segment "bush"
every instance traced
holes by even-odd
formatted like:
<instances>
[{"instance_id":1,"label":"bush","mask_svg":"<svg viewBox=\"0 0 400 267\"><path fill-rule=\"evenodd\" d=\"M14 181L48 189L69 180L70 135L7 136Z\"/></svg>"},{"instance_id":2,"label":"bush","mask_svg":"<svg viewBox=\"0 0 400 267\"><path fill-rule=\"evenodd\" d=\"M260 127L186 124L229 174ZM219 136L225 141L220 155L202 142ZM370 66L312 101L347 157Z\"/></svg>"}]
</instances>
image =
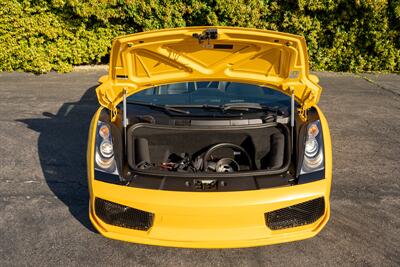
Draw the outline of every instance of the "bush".
<instances>
[{"instance_id":1,"label":"bush","mask_svg":"<svg viewBox=\"0 0 400 267\"><path fill-rule=\"evenodd\" d=\"M305 36L311 61L311 67L315 70L348 71L400 71L400 0L291 0L287 1L269 0L187 0L183 1L127 0L85 0L3 0L0 9L0 71L20 70L41 73L53 70L64 72L70 71L73 65L92 64L107 62L112 38L119 35L154 29L201 25L223 25L261 28L293 33Z\"/></svg>"}]
</instances>

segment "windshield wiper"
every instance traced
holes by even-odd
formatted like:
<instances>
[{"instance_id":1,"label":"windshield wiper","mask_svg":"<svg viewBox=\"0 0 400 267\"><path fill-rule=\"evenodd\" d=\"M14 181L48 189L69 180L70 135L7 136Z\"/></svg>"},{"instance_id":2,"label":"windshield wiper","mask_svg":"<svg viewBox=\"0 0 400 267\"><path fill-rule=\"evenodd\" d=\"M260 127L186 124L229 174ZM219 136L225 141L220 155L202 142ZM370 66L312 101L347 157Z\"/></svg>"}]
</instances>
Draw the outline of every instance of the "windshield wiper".
<instances>
[{"instance_id":1,"label":"windshield wiper","mask_svg":"<svg viewBox=\"0 0 400 267\"><path fill-rule=\"evenodd\" d=\"M145 106L156 109L161 109L168 112L174 112L182 114L190 114L190 112L186 110L184 110L167 105L163 105L146 102L136 101L127 101L128 104L140 105Z\"/></svg>"},{"instance_id":2,"label":"windshield wiper","mask_svg":"<svg viewBox=\"0 0 400 267\"><path fill-rule=\"evenodd\" d=\"M223 111L230 110L243 110L247 111L251 109L262 110L266 108L262 106L258 103L248 103L242 102L240 103L228 103L221 106L220 107Z\"/></svg>"},{"instance_id":3,"label":"windshield wiper","mask_svg":"<svg viewBox=\"0 0 400 267\"><path fill-rule=\"evenodd\" d=\"M246 103L242 102L244 103L228 103L224 105L221 106L221 107L223 111L230 110L247 110L247 111L251 109L266 111L278 115L285 115L285 111L283 108L279 107L276 106L272 107L268 105L260 103L251 103L253 102Z\"/></svg>"},{"instance_id":4,"label":"windshield wiper","mask_svg":"<svg viewBox=\"0 0 400 267\"><path fill-rule=\"evenodd\" d=\"M235 110L243 111L247 111L251 109L262 110L269 110L268 106L263 106L258 103L248 103L242 102L240 103L227 103L222 105L204 104L197 104L189 105L191 104L185 105L174 105L174 107L187 108L192 108L211 109L216 109L220 111Z\"/></svg>"}]
</instances>

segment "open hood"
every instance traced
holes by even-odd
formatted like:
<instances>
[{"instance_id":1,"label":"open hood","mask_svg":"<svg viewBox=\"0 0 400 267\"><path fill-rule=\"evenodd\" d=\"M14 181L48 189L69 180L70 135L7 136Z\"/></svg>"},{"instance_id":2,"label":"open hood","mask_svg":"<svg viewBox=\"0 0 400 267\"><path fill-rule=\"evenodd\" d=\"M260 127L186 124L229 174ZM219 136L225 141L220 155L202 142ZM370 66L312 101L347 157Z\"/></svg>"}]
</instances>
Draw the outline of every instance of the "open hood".
<instances>
[{"instance_id":1,"label":"open hood","mask_svg":"<svg viewBox=\"0 0 400 267\"><path fill-rule=\"evenodd\" d=\"M124 92L129 95L150 87L158 85L186 81L217 80L253 83L274 88L287 94L293 94L301 106L300 114L304 119L306 110L318 102L321 92L317 77L309 74L309 66L305 40L300 36L272 31L252 29L225 27L189 27L146 32L119 37L114 40L110 57L109 74L98 80L102 83L96 90L99 103L116 114L116 106L122 101Z\"/></svg>"}]
</instances>

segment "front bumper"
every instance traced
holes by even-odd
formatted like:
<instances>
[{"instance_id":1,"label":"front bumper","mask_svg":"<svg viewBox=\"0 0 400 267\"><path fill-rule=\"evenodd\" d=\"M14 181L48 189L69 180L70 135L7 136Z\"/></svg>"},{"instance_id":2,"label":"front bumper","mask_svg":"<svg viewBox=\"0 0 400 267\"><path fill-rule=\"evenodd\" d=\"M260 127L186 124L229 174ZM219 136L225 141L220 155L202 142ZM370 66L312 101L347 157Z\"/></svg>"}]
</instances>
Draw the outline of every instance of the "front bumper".
<instances>
[{"instance_id":1,"label":"front bumper","mask_svg":"<svg viewBox=\"0 0 400 267\"><path fill-rule=\"evenodd\" d=\"M224 248L258 246L293 241L308 238L317 234L328 221L330 212L329 200L325 194L326 180L322 180L304 185L270 189L238 192L222 192L206 193L178 192L142 189L104 183L100 181L92 180L92 193L90 203L90 219L97 230L103 235L110 238L131 242L155 245L181 247L212 248ZM325 197L325 212L316 222L307 225L279 230L272 230L267 227L265 222L264 213L301 203L320 197ZM153 225L148 231L135 230L106 224L96 214L94 210L94 200L97 197L133 208L155 213Z\"/></svg>"},{"instance_id":2,"label":"front bumper","mask_svg":"<svg viewBox=\"0 0 400 267\"><path fill-rule=\"evenodd\" d=\"M94 148L95 130L101 107L93 118L90 129L87 158L88 177L90 197L89 214L91 222L102 235L114 239L138 243L165 246L201 248L224 248L245 247L265 245L287 242L309 238L318 234L328 221L330 214L330 204L329 200L332 172L331 144L328 125L324 116L320 114L324 135L325 159L325 175L324 179L313 182L292 186L256 190L227 192L184 192L144 189L118 185L103 182L94 179ZM295 205L321 197L324 198L325 208L323 215L311 224L279 230L272 230L266 226L264 213ZM96 197L132 208L153 213L154 217L152 226L148 231L136 230L107 224L96 215L94 207Z\"/></svg>"}]
</instances>

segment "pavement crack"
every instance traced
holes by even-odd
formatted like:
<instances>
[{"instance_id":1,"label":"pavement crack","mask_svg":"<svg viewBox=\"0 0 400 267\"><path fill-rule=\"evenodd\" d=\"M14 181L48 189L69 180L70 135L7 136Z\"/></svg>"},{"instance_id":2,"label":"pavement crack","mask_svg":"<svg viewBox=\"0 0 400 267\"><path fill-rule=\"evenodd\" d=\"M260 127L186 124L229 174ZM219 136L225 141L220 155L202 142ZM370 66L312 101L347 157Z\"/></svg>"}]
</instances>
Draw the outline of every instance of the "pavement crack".
<instances>
[{"instance_id":1,"label":"pavement crack","mask_svg":"<svg viewBox=\"0 0 400 267\"><path fill-rule=\"evenodd\" d=\"M400 93L397 92L385 87L386 86L383 86L377 82L368 77L364 76L360 74L355 74L356 77L359 77L374 85L383 90L391 93L395 95L396 96L400 97Z\"/></svg>"}]
</instances>

